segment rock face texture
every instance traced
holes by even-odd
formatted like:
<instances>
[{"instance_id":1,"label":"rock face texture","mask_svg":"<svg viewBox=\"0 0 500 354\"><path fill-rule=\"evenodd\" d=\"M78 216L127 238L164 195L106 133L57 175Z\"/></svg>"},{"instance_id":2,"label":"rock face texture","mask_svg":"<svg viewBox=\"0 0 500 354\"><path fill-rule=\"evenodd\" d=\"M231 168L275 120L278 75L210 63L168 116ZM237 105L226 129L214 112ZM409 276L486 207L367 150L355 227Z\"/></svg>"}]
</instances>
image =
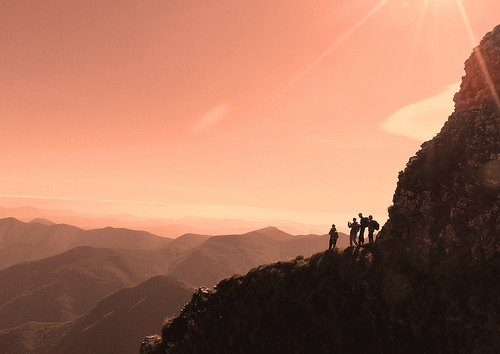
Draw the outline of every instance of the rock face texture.
<instances>
[{"instance_id":1,"label":"rock face texture","mask_svg":"<svg viewBox=\"0 0 500 354\"><path fill-rule=\"evenodd\" d=\"M161 337L151 337L143 343L142 353L254 352L341 353L500 353L500 115L500 25L485 36L466 63L461 89L455 96L455 109L442 129L433 139L425 143L400 174L388 220L378 235L376 243L355 248L349 247L342 253L328 251L303 259L256 268L243 277L234 277L221 281L215 289L199 289L177 318L166 321Z\"/></svg>"},{"instance_id":2,"label":"rock face texture","mask_svg":"<svg viewBox=\"0 0 500 354\"><path fill-rule=\"evenodd\" d=\"M460 91L454 96L455 110L439 133L430 141L423 144L421 150L409 160L405 170L399 174L399 181L393 199L393 205L389 210L389 221L379 235L382 244L398 242L413 255L415 262L429 262L428 253L434 251L456 252L461 255L465 252L477 262L485 262L498 265L500 248L500 116L495 96L500 88L500 25L486 35L465 64L466 74L463 78Z\"/></svg>"}]
</instances>

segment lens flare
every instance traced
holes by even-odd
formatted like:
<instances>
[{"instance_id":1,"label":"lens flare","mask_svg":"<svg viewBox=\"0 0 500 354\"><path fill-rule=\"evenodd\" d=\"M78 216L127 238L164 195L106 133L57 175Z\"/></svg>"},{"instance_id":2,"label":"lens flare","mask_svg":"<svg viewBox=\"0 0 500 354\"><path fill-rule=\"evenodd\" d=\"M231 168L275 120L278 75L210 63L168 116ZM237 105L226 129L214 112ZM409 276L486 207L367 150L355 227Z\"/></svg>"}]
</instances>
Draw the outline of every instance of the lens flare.
<instances>
[{"instance_id":1,"label":"lens flare","mask_svg":"<svg viewBox=\"0 0 500 354\"><path fill-rule=\"evenodd\" d=\"M476 46L477 44L467 13L463 5L462 0L455 0L468 34L470 40L479 63L482 72L484 76L488 86L494 99L498 109L500 112L500 98L493 82L490 74L485 62L482 54L480 48Z\"/></svg>"}]
</instances>

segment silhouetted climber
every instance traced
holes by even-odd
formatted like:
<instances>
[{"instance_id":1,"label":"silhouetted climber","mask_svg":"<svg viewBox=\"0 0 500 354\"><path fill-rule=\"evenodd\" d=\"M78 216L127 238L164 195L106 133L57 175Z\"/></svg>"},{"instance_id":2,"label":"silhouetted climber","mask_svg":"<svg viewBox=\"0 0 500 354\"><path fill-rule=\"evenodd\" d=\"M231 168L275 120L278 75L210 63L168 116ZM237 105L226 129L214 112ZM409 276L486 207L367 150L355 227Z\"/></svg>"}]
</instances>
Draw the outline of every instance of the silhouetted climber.
<instances>
[{"instance_id":1,"label":"silhouetted climber","mask_svg":"<svg viewBox=\"0 0 500 354\"><path fill-rule=\"evenodd\" d=\"M356 240L357 233L359 229L360 225L357 223L356 218L353 218L353 222L348 222L348 227L351 228L350 235L350 246L354 245L352 244L354 243L357 247L358 245L358 244Z\"/></svg>"},{"instance_id":2,"label":"silhouetted climber","mask_svg":"<svg viewBox=\"0 0 500 354\"><path fill-rule=\"evenodd\" d=\"M364 243L364 232L366 227L368 227L369 223L369 219L365 217L363 217L362 213L357 214L360 218L360 226L359 241L359 245L365 244Z\"/></svg>"},{"instance_id":3,"label":"silhouetted climber","mask_svg":"<svg viewBox=\"0 0 500 354\"><path fill-rule=\"evenodd\" d=\"M329 250L334 249L336 246L337 241L339 237L338 233L334 224L332 224L332 227L329 232L330 237L329 242Z\"/></svg>"},{"instance_id":4,"label":"silhouetted climber","mask_svg":"<svg viewBox=\"0 0 500 354\"><path fill-rule=\"evenodd\" d=\"M372 243L374 242L373 235L375 230L379 230L379 223L375 220L374 220L372 215L369 215L368 220L369 220L368 229L368 234L369 242Z\"/></svg>"}]
</instances>

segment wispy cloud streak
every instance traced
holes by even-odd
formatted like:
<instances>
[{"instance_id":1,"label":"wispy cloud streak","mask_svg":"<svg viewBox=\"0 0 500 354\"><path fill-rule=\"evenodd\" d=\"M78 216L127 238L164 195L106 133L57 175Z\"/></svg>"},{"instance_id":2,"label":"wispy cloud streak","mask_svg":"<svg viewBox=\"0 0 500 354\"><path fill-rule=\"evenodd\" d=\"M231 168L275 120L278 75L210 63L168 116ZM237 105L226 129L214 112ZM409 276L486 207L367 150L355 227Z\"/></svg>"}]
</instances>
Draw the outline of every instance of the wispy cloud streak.
<instances>
[{"instance_id":1,"label":"wispy cloud streak","mask_svg":"<svg viewBox=\"0 0 500 354\"><path fill-rule=\"evenodd\" d=\"M214 126L227 116L229 109L229 104L219 104L211 109L196 122L193 127L193 132L201 132L211 128Z\"/></svg>"},{"instance_id":2,"label":"wispy cloud streak","mask_svg":"<svg viewBox=\"0 0 500 354\"><path fill-rule=\"evenodd\" d=\"M447 118L452 113L454 106L453 97L459 88L460 83L458 82L448 86L445 91L433 97L406 106L398 110L394 113L387 117L386 121L381 124L382 129L392 133L404 136L421 141L429 140L440 130Z\"/></svg>"}]
</instances>

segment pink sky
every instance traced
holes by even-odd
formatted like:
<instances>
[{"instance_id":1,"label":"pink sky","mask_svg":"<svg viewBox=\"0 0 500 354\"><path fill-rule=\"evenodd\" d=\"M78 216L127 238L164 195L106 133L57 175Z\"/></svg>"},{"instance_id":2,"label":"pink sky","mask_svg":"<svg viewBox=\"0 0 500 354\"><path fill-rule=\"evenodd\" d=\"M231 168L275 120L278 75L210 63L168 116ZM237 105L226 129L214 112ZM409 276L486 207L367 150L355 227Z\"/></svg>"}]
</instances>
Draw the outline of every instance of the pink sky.
<instances>
[{"instance_id":1,"label":"pink sky","mask_svg":"<svg viewBox=\"0 0 500 354\"><path fill-rule=\"evenodd\" d=\"M286 219L307 223L342 226L359 211L385 222L399 173L423 141L433 137L453 110L452 98L464 73L464 63L482 36L500 22L498 0L375 0L213 1L207 0L87 1L15 1L0 2L0 120L2 131L0 142L0 206L31 205L98 214L126 213L142 216L173 218L189 215L259 220Z\"/></svg>"}]
</instances>

